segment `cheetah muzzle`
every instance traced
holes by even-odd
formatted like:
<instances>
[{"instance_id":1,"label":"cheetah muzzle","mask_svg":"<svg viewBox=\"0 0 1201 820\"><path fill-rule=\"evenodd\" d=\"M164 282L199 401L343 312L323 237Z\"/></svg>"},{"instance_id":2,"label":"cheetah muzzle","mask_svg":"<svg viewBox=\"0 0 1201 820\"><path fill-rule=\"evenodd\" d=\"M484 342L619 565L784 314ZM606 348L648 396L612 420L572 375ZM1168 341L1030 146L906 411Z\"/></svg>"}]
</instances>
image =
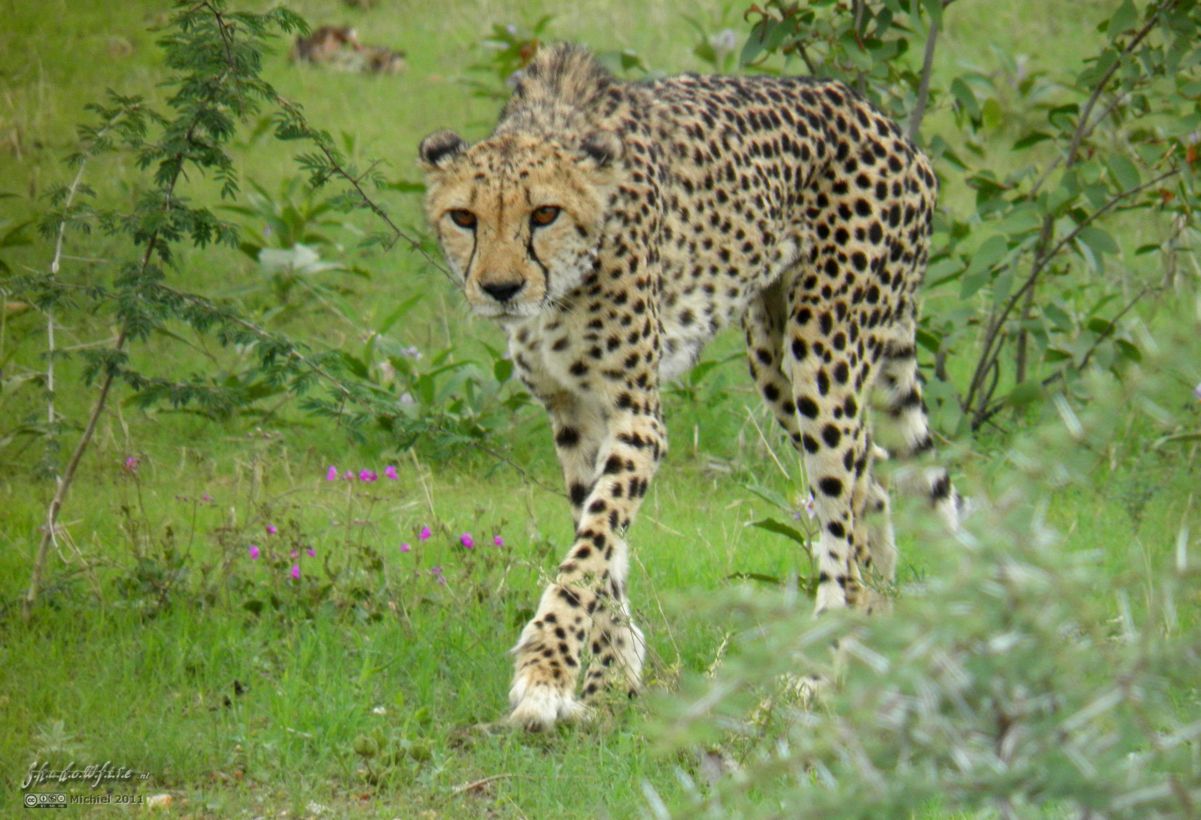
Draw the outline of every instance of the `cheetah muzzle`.
<instances>
[{"instance_id":1,"label":"cheetah muzzle","mask_svg":"<svg viewBox=\"0 0 1201 820\"><path fill-rule=\"evenodd\" d=\"M917 293L925 270L937 182L928 162L891 121L840 83L793 77L680 76L640 83L618 82L582 48L562 45L542 50L522 73L492 135L472 146L449 130L431 134L419 147L427 181L426 212L473 312L502 322L517 373L549 413L575 522L575 540L514 649L517 667L510 694L512 723L535 730L584 715L599 692L612 685L637 692L644 655L642 634L630 619L626 533L667 448L659 385L687 370L717 330L739 318L744 326L751 376L804 459L819 521L817 609L870 605L870 580L892 581L897 561L886 490L872 475L877 452L867 414L874 393L897 457L914 456L932 448L916 363ZM957 524L957 497L944 470L927 466L916 482L952 528Z\"/></svg>"}]
</instances>

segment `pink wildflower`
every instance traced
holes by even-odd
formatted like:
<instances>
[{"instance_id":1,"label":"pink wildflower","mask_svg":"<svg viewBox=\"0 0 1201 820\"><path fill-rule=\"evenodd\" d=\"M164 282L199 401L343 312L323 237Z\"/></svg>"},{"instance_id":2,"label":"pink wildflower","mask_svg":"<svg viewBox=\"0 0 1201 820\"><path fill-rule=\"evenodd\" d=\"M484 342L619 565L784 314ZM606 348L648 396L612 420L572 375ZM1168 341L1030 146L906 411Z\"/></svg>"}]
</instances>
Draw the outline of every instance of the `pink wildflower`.
<instances>
[{"instance_id":1,"label":"pink wildflower","mask_svg":"<svg viewBox=\"0 0 1201 820\"><path fill-rule=\"evenodd\" d=\"M214 500L210 494L206 492L201 496L201 502L207 504L212 504Z\"/></svg>"},{"instance_id":2,"label":"pink wildflower","mask_svg":"<svg viewBox=\"0 0 1201 820\"><path fill-rule=\"evenodd\" d=\"M393 465L388 465L385 469L384 473L387 478L391 480L398 480L398 475L397 468Z\"/></svg>"},{"instance_id":3,"label":"pink wildflower","mask_svg":"<svg viewBox=\"0 0 1201 820\"><path fill-rule=\"evenodd\" d=\"M428 540L431 536L431 529L427 526L423 526L419 534L419 540Z\"/></svg>"},{"instance_id":4,"label":"pink wildflower","mask_svg":"<svg viewBox=\"0 0 1201 820\"><path fill-rule=\"evenodd\" d=\"M301 572L300 565L297 563L292 566L290 574L293 580L299 580L301 576Z\"/></svg>"},{"instance_id":5,"label":"pink wildflower","mask_svg":"<svg viewBox=\"0 0 1201 820\"><path fill-rule=\"evenodd\" d=\"M447 583L442 570L441 566L435 566L430 569L430 573L437 583L444 585Z\"/></svg>"},{"instance_id":6,"label":"pink wildflower","mask_svg":"<svg viewBox=\"0 0 1201 820\"><path fill-rule=\"evenodd\" d=\"M253 560L259 560L261 553L260 548L255 544L250 544L248 550L249 557Z\"/></svg>"},{"instance_id":7,"label":"pink wildflower","mask_svg":"<svg viewBox=\"0 0 1201 820\"><path fill-rule=\"evenodd\" d=\"M310 557L316 557L316 550L310 547L306 550L306 554Z\"/></svg>"},{"instance_id":8,"label":"pink wildflower","mask_svg":"<svg viewBox=\"0 0 1201 820\"><path fill-rule=\"evenodd\" d=\"M294 549L290 551L290 557L294 559L296 559L297 558L299 554L297 550Z\"/></svg>"},{"instance_id":9,"label":"pink wildflower","mask_svg":"<svg viewBox=\"0 0 1201 820\"><path fill-rule=\"evenodd\" d=\"M130 474L136 474L140 463L140 458L133 456L129 456L124 460L123 469Z\"/></svg>"},{"instance_id":10,"label":"pink wildflower","mask_svg":"<svg viewBox=\"0 0 1201 820\"><path fill-rule=\"evenodd\" d=\"M375 471L364 469L359 472L358 477L360 481L370 483L378 480L378 475Z\"/></svg>"},{"instance_id":11,"label":"pink wildflower","mask_svg":"<svg viewBox=\"0 0 1201 820\"><path fill-rule=\"evenodd\" d=\"M278 533L278 529L274 524L268 523L265 528L267 535L274 535Z\"/></svg>"},{"instance_id":12,"label":"pink wildflower","mask_svg":"<svg viewBox=\"0 0 1201 820\"><path fill-rule=\"evenodd\" d=\"M472 549L475 545L473 537L470 532L465 532L460 537L460 541L463 546L468 549Z\"/></svg>"},{"instance_id":13,"label":"pink wildflower","mask_svg":"<svg viewBox=\"0 0 1201 820\"><path fill-rule=\"evenodd\" d=\"M352 481L356 478L355 473L351 470L348 469L344 474L343 477L345 480Z\"/></svg>"},{"instance_id":14,"label":"pink wildflower","mask_svg":"<svg viewBox=\"0 0 1201 820\"><path fill-rule=\"evenodd\" d=\"M326 479L328 481L335 481L339 476L339 469L335 466L332 465L327 468Z\"/></svg>"},{"instance_id":15,"label":"pink wildflower","mask_svg":"<svg viewBox=\"0 0 1201 820\"><path fill-rule=\"evenodd\" d=\"M504 547L504 541L501 535L494 535L493 541L494 545L498 547Z\"/></svg>"},{"instance_id":16,"label":"pink wildflower","mask_svg":"<svg viewBox=\"0 0 1201 820\"><path fill-rule=\"evenodd\" d=\"M400 545L399 550L403 553L407 553L411 551L411 544L405 542Z\"/></svg>"}]
</instances>

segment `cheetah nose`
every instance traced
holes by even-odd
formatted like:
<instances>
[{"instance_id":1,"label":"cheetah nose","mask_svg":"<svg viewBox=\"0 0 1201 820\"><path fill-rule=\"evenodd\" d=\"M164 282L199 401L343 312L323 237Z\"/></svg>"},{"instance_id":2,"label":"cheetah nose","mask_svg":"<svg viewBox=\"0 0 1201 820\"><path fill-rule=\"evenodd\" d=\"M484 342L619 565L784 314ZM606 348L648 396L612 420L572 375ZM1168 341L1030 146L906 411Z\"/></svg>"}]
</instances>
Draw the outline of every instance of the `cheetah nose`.
<instances>
[{"instance_id":1,"label":"cheetah nose","mask_svg":"<svg viewBox=\"0 0 1201 820\"><path fill-rule=\"evenodd\" d=\"M481 284L481 288L493 298L499 302L504 303L510 301L524 286L525 282L512 282L508 283L495 283Z\"/></svg>"}]
</instances>

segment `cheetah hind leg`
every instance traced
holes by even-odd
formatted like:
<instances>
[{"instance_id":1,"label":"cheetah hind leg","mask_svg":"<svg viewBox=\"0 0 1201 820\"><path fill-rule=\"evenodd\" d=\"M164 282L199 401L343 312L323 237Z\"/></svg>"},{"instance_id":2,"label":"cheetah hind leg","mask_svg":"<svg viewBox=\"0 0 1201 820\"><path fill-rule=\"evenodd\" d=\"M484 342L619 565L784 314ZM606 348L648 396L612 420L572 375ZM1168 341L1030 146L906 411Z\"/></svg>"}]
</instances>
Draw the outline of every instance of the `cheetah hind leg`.
<instances>
[{"instance_id":1,"label":"cheetah hind leg","mask_svg":"<svg viewBox=\"0 0 1201 820\"><path fill-rule=\"evenodd\" d=\"M867 538L871 568L865 574L866 598L863 605L869 614L889 611L895 582L898 553L895 541L895 534L892 522L888 489L872 474L869 479L865 513ZM876 447L874 460L887 459L887 453Z\"/></svg>"},{"instance_id":2,"label":"cheetah hind leg","mask_svg":"<svg viewBox=\"0 0 1201 820\"><path fill-rule=\"evenodd\" d=\"M911 323L905 327L899 338L891 343L885 354L882 383L886 412L883 416L894 437L900 441L891 446L901 463L923 457L934 448L919 377ZM908 493L927 498L949 531L954 532L959 528L962 500L951 483L948 472L944 467L916 465L902 467L897 472L897 484Z\"/></svg>"}]
</instances>

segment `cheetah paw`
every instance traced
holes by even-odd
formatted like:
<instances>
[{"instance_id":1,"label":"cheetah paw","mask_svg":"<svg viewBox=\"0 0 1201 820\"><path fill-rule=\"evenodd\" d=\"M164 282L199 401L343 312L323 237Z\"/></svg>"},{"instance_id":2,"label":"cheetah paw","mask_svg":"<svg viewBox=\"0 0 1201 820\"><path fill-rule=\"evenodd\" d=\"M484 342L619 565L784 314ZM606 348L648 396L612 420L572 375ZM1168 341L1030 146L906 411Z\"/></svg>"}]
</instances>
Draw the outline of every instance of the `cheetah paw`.
<instances>
[{"instance_id":1,"label":"cheetah paw","mask_svg":"<svg viewBox=\"0 0 1201 820\"><path fill-rule=\"evenodd\" d=\"M532 732L548 730L558 721L577 721L587 717L588 709L570 694L546 683L533 682L520 675L515 681L510 691L509 698L512 709L507 721L513 726Z\"/></svg>"}]
</instances>

